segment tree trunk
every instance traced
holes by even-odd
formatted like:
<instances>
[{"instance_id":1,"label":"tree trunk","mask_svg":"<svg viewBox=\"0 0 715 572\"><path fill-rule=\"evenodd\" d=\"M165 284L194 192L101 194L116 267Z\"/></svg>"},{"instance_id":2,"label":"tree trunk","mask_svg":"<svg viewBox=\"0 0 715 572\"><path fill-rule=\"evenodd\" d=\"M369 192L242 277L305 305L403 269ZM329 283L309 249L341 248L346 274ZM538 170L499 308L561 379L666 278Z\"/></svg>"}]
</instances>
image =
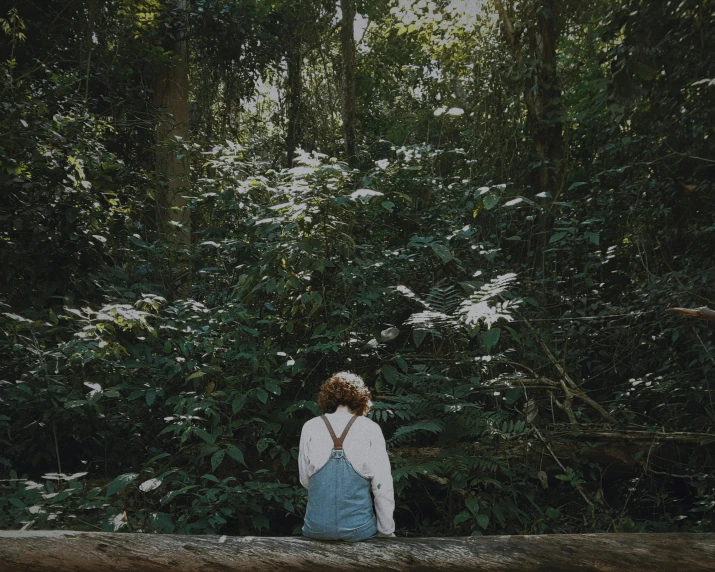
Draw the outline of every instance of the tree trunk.
<instances>
[{"instance_id":1,"label":"tree trunk","mask_svg":"<svg viewBox=\"0 0 715 572\"><path fill-rule=\"evenodd\" d=\"M302 46L299 38L296 38L287 56L288 78L288 120L286 142L286 165L288 168L292 167L295 151L300 143L302 130L301 128L302 82Z\"/></svg>"},{"instance_id":2,"label":"tree trunk","mask_svg":"<svg viewBox=\"0 0 715 572\"><path fill-rule=\"evenodd\" d=\"M681 533L645 534L585 534L448 538L381 538L358 543L318 541L300 537L241 537L69 532L65 531L17 532L0 532L0 560L3 572L31 571L38 572L95 572L140 571L145 572L170 570L179 571L313 572L389 570L393 571L548 572L582 571L587 572L655 572L678 571L697 572L715 570L715 534L685 534Z\"/></svg>"},{"instance_id":3,"label":"tree trunk","mask_svg":"<svg viewBox=\"0 0 715 572\"><path fill-rule=\"evenodd\" d=\"M183 29L175 30L176 37L167 36L165 48L175 54L175 64L161 67L156 77L154 103L158 113L156 135L156 169L165 176L167 184L158 197L159 210L158 217L162 234L166 234L169 239L185 245L190 243L190 221L186 198L190 190L190 171L188 158L183 150L177 147L177 138L182 144L189 140L189 91L188 68L188 42ZM182 11L186 10L187 0L169 0L166 8Z\"/></svg>"},{"instance_id":4,"label":"tree trunk","mask_svg":"<svg viewBox=\"0 0 715 572\"><path fill-rule=\"evenodd\" d=\"M535 13L525 17L529 23L526 31L519 35L513 26L510 12L501 0L494 0L502 24L507 42L518 66L525 74L524 97L527 114L527 124L532 140L534 159L540 165L531 172L530 180L535 193L549 192L554 199L560 194L564 180L565 164L565 145L563 129L565 114L561 98L561 86L557 72L556 59L559 34L559 0L545 0L525 5ZM525 45L524 34L527 40Z\"/></svg>"},{"instance_id":5,"label":"tree trunk","mask_svg":"<svg viewBox=\"0 0 715 572\"><path fill-rule=\"evenodd\" d=\"M557 71L556 61L558 37L557 19L559 18L559 0L544 0L537 8L537 24L532 40L536 66L535 89L535 115L532 119L532 131L537 158L541 163L538 170L539 188L550 193L556 200L562 189L564 174L564 139L563 126L565 113L561 100L562 91Z\"/></svg>"},{"instance_id":6,"label":"tree trunk","mask_svg":"<svg viewBox=\"0 0 715 572\"><path fill-rule=\"evenodd\" d=\"M355 131L356 111L356 50L354 38L354 22L356 15L355 0L340 0L342 15L341 34L342 60L342 112L344 147L347 159L351 160L356 154L356 135Z\"/></svg>"}]
</instances>

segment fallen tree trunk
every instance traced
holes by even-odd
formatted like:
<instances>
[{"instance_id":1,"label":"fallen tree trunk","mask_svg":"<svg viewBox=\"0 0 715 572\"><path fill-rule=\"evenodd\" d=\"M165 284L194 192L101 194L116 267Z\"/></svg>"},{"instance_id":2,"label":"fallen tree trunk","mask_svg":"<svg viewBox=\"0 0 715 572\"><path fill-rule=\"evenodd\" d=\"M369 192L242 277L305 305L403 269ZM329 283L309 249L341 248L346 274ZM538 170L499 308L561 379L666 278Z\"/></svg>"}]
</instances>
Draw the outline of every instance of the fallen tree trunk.
<instances>
[{"instance_id":1,"label":"fallen tree trunk","mask_svg":"<svg viewBox=\"0 0 715 572\"><path fill-rule=\"evenodd\" d=\"M394 571L549 572L581 571L588 572L650 572L715 570L715 534L593 534L446 538L422 538L376 539L357 544L312 540L301 537L252 537L196 536L53 531L23 532L0 532L0 567L4 572L29 571L75 572L152 571L249 571L253 572L304 571L364 571L377 569Z\"/></svg>"},{"instance_id":2,"label":"fallen tree trunk","mask_svg":"<svg viewBox=\"0 0 715 572\"><path fill-rule=\"evenodd\" d=\"M682 464L693 455L697 456L699 469L703 471L712 467L715 462L715 434L684 432L663 433L644 431L642 427L628 427L617 430L610 430L595 426L563 424L550 426L542 432L552 451L560 458L596 462L613 470L627 473L642 469L646 459L650 464L647 469L666 468L675 461ZM526 433L507 440L457 444L451 453L475 455L487 453L500 454L512 459L520 459L528 463L536 457L549 457L551 452L534 434ZM450 453L440 447L398 447L390 452L393 459L413 459L417 461L439 458Z\"/></svg>"}]
</instances>

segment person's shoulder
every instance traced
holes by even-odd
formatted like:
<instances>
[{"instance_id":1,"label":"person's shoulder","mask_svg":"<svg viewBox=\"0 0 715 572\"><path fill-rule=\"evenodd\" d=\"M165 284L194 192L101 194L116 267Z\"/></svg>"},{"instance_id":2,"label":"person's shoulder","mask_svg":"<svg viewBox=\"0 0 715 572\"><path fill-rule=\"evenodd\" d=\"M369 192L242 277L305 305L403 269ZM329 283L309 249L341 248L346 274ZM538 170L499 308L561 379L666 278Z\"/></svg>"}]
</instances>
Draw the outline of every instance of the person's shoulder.
<instances>
[{"instance_id":1,"label":"person's shoulder","mask_svg":"<svg viewBox=\"0 0 715 572\"><path fill-rule=\"evenodd\" d=\"M381 432L381 428L379 424L369 418L365 416L358 417L361 426L367 431L374 432Z\"/></svg>"},{"instance_id":2,"label":"person's shoulder","mask_svg":"<svg viewBox=\"0 0 715 572\"><path fill-rule=\"evenodd\" d=\"M313 417L305 422L304 426L313 425L324 424L324 422L321 417L323 417L319 415L314 417Z\"/></svg>"},{"instance_id":3,"label":"person's shoulder","mask_svg":"<svg viewBox=\"0 0 715 572\"><path fill-rule=\"evenodd\" d=\"M305 431L310 431L315 428L319 426L319 424L323 424L324 422L322 421L320 416L317 416L310 419L303 424L303 426L302 430Z\"/></svg>"}]
</instances>

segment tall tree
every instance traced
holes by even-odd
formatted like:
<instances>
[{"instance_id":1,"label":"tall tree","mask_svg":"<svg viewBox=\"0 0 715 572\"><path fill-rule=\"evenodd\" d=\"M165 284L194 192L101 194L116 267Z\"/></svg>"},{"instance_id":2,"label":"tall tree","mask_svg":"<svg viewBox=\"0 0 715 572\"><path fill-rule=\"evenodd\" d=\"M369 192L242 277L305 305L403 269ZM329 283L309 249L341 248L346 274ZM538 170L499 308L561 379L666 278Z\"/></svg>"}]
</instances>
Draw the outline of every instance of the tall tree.
<instances>
[{"instance_id":1,"label":"tall tree","mask_svg":"<svg viewBox=\"0 0 715 572\"><path fill-rule=\"evenodd\" d=\"M189 114L188 39L183 27L176 28L167 26L164 41L164 49L173 54L170 62L160 66L155 78L155 88L154 103L158 113L156 128L156 169L166 177L166 185L160 194L158 218L163 227L165 222L170 225L169 236L179 243L186 244L190 243L190 220L186 197L190 189L190 171L188 157L179 146L189 140ZM185 21L187 0L166 0L166 8L175 18L171 20Z\"/></svg>"},{"instance_id":2,"label":"tall tree","mask_svg":"<svg viewBox=\"0 0 715 572\"><path fill-rule=\"evenodd\" d=\"M339 0L342 12L341 37L342 59L342 116L345 154L349 160L356 155L356 128L355 124L356 114L356 50L354 38L354 23L356 15L356 9L355 0Z\"/></svg>"},{"instance_id":3,"label":"tall tree","mask_svg":"<svg viewBox=\"0 0 715 572\"><path fill-rule=\"evenodd\" d=\"M559 36L560 0L529 1L505 6L503 0L494 0L508 45L524 77L524 99L527 111L527 126L532 139L533 150L538 167L533 171L530 178L533 189L537 192L549 192L554 198L560 193L564 179L565 160L564 121L565 114L561 100L561 88L556 61ZM517 11L522 24L521 31L517 30L514 21Z\"/></svg>"},{"instance_id":4,"label":"tall tree","mask_svg":"<svg viewBox=\"0 0 715 572\"><path fill-rule=\"evenodd\" d=\"M291 168L296 148L299 146L301 138L302 98L302 43L300 34L296 32L292 36L292 40L289 45L286 57L287 65L287 123L286 146L286 165Z\"/></svg>"}]
</instances>

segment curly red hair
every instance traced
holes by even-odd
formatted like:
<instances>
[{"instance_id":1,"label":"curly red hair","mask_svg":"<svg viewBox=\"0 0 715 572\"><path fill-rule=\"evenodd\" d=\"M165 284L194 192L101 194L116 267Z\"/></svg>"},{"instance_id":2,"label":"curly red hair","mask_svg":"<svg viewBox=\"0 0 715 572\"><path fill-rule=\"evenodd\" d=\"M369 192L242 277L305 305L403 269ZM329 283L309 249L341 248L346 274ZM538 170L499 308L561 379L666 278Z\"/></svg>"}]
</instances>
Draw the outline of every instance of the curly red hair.
<instances>
[{"instance_id":1,"label":"curly red hair","mask_svg":"<svg viewBox=\"0 0 715 572\"><path fill-rule=\"evenodd\" d=\"M318 406L323 413L333 413L339 405L345 405L351 409L355 414L361 415L365 415L371 406L371 393L363 383L361 378L349 372L340 372L334 374L321 385L318 397Z\"/></svg>"}]
</instances>

